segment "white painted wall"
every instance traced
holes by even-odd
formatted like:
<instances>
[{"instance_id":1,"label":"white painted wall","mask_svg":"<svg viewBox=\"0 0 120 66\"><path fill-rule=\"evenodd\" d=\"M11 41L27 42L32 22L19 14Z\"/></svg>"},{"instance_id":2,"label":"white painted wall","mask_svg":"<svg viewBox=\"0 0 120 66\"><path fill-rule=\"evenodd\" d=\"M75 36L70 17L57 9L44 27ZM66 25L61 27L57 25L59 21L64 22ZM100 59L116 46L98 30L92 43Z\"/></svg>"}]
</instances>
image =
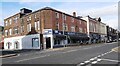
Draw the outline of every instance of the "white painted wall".
<instances>
[{"instance_id":1,"label":"white painted wall","mask_svg":"<svg viewBox=\"0 0 120 66\"><path fill-rule=\"evenodd\" d=\"M22 40L22 49L40 49L40 34L34 34L32 35L28 35L23 37ZM32 47L32 38L38 38L39 40L39 47Z\"/></svg>"},{"instance_id":2,"label":"white painted wall","mask_svg":"<svg viewBox=\"0 0 120 66\"><path fill-rule=\"evenodd\" d=\"M12 50L16 49L15 48L15 44L14 44L17 40L19 43L19 48L17 49L22 49L22 43L21 38L22 40L23 36L18 36L20 37L14 37L8 38L4 38L4 49L8 49L8 47L7 43L10 42L11 44L9 49Z\"/></svg>"},{"instance_id":3,"label":"white painted wall","mask_svg":"<svg viewBox=\"0 0 120 66\"><path fill-rule=\"evenodd\" d=\"M15 41L18 41L19 42L19 46L18 49L40 49L40 35L38 34L34 34L32 35L20 36L7 38L4 39L4 49L7 50L16 50L15 47L15 43L14 45ZM32 47L32 38L39 38L39 47ZM8 45L6 45L9 41L11 43L10 48L11 49L8 49Z\"/></svg>"},{"instance_id":4,"label":"white painted wall","mask_svg":"<svg viewBox=\"0 0 120 66\"><path fill-rule=\"evenodd\" d=\"M45 37L43 38L50 37L51 43L51 49L53 49L54 43L53 35L51 34L47 34L42 36Z\"/></svg>"}]
</instances>

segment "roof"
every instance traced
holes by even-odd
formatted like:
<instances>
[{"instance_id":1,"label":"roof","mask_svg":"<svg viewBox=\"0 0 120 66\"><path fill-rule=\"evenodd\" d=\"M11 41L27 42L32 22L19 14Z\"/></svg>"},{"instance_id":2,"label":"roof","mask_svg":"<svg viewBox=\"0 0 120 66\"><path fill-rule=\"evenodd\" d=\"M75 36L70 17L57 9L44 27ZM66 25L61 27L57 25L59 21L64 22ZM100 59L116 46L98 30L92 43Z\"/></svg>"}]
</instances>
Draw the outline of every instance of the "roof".
<instances>
[{"instance_id":1,"label":"roof","mask_svg":"<svg viewBox=\"0 0 120 66\"><path fill-rule=\"evenodd\" d=\"M43 8L30 13L25 14L24 16L25 16L35 13L39 11L46 10L52 10L57 12L62 13L69 16L83 21L86 21L78 17L76 17L72 15L65 13L61 11L59 11L50 7L45 7ZM11 16L7 18L4 19L7 19L14 16L18 14L20 14L20 12L16 13L16 14Z\"/></svg>"},{"instance_id":2,"label":"roof","mask_svg":"<svg viewBox=\"0 0 120 66\"><path fill-rule=\"evenodd\" d=\"M72 15L70 15L61 11L59 11L50 7L44 7L44 8L34 11L23 16L26 16L40 11L45 10L52 10L57 12L62 13L69 16L80 20L85 21L85 20L79 18Z\"/></svg>"}]
</instances>

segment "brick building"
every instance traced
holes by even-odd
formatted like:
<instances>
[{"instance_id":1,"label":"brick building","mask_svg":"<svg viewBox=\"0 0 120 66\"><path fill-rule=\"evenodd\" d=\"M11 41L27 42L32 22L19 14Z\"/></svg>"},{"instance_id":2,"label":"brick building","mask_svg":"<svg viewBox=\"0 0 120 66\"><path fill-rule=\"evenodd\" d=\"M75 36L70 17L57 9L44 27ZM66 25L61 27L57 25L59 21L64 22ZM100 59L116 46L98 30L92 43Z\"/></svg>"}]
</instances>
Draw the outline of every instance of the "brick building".
<instances>
[{"instance_id":1,"label":"brick building","mask_svg":"<svg viewBox=\"0 0 120 66\"><path fill-rule=\"evenodd\" d=\"M105 37L107 33L106 32L106 24L102 23L100 18L92 18L89 16L85 16L87 17L83 17L81 18L87 21L87 30L88 34L87 32L89 39L90 37L89 43L95 43L103 41L105 41Z\"/></svg>"},{"instance_id":2,"label":"brick building","mask_svg":"<svg viewBox=\"0 0 120 66\"><path fill-rule=\"evenodd\" d=\"M79 17L77 17L75 12L73 12L73 15L70 15L54 9L49 7L46 7L39 10L32 12L33 11L25 8L24 8L20 10L20 12L12 16L7 18L4 20L5 26L5 36L4 43L5 41L4 48L7 49L36 49L49 48L53 48L57 46L62 46L66 44L77 43L77 42L82 43L87 41L90 39L87 36L87 22Z\"/></svg>"},{"instance_id":3,"label":"brick building","mask_svg":"<svg viewBox=\"0 0 120 66\"><path fill-rule=\"evenodd\" d=\"M4 27L2 26L0 26L0 49L2 49L4 45L4 40L3 42L4 38Z\"/></svg>"}]
</instances>

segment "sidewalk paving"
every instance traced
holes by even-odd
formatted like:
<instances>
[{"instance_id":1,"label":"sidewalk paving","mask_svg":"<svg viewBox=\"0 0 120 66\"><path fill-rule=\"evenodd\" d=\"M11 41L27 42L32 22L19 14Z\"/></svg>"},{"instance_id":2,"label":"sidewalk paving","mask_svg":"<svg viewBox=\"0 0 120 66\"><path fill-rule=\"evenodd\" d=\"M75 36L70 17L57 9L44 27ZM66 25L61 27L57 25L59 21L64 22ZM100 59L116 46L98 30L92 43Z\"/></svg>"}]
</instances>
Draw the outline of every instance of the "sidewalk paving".
<instances>
[{"instance_id":1,"label":"sidewalk paving","mask_svg":"<svg viewBox=\"0 0 120 66\"><path fill-rule=\"evenodd\" d=\"M112 51L117 52L119 52L120 54L120 46L113 48Z\"/></svg>"}]
</instances>

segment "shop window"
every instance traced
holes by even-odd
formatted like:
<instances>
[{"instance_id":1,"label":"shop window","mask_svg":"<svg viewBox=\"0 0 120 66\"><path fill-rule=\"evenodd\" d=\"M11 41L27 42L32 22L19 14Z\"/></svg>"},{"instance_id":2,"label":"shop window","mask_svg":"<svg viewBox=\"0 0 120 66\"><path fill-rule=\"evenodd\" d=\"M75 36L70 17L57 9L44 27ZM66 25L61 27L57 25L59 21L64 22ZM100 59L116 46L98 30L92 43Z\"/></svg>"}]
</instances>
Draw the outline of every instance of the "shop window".
<instances>
[{"instance_id":1,"label":"shop window","mask_svg":"<svg viewBox=\"0 0 120 66\"><path fill-rule=\"evenodd\" d=\"M32 38L32 47L39 47L39 38Z\"/></svg>"},{"instance_id":2,"label":"shop window","mask_svg":"<svg viewBox=\"0 0 120 66\"><path fill-rule=\"evenodd\" d=\"M60 40L59 39L55 39L54 41L54 45L60 45Z\"/></svg>"}]
</instances>

